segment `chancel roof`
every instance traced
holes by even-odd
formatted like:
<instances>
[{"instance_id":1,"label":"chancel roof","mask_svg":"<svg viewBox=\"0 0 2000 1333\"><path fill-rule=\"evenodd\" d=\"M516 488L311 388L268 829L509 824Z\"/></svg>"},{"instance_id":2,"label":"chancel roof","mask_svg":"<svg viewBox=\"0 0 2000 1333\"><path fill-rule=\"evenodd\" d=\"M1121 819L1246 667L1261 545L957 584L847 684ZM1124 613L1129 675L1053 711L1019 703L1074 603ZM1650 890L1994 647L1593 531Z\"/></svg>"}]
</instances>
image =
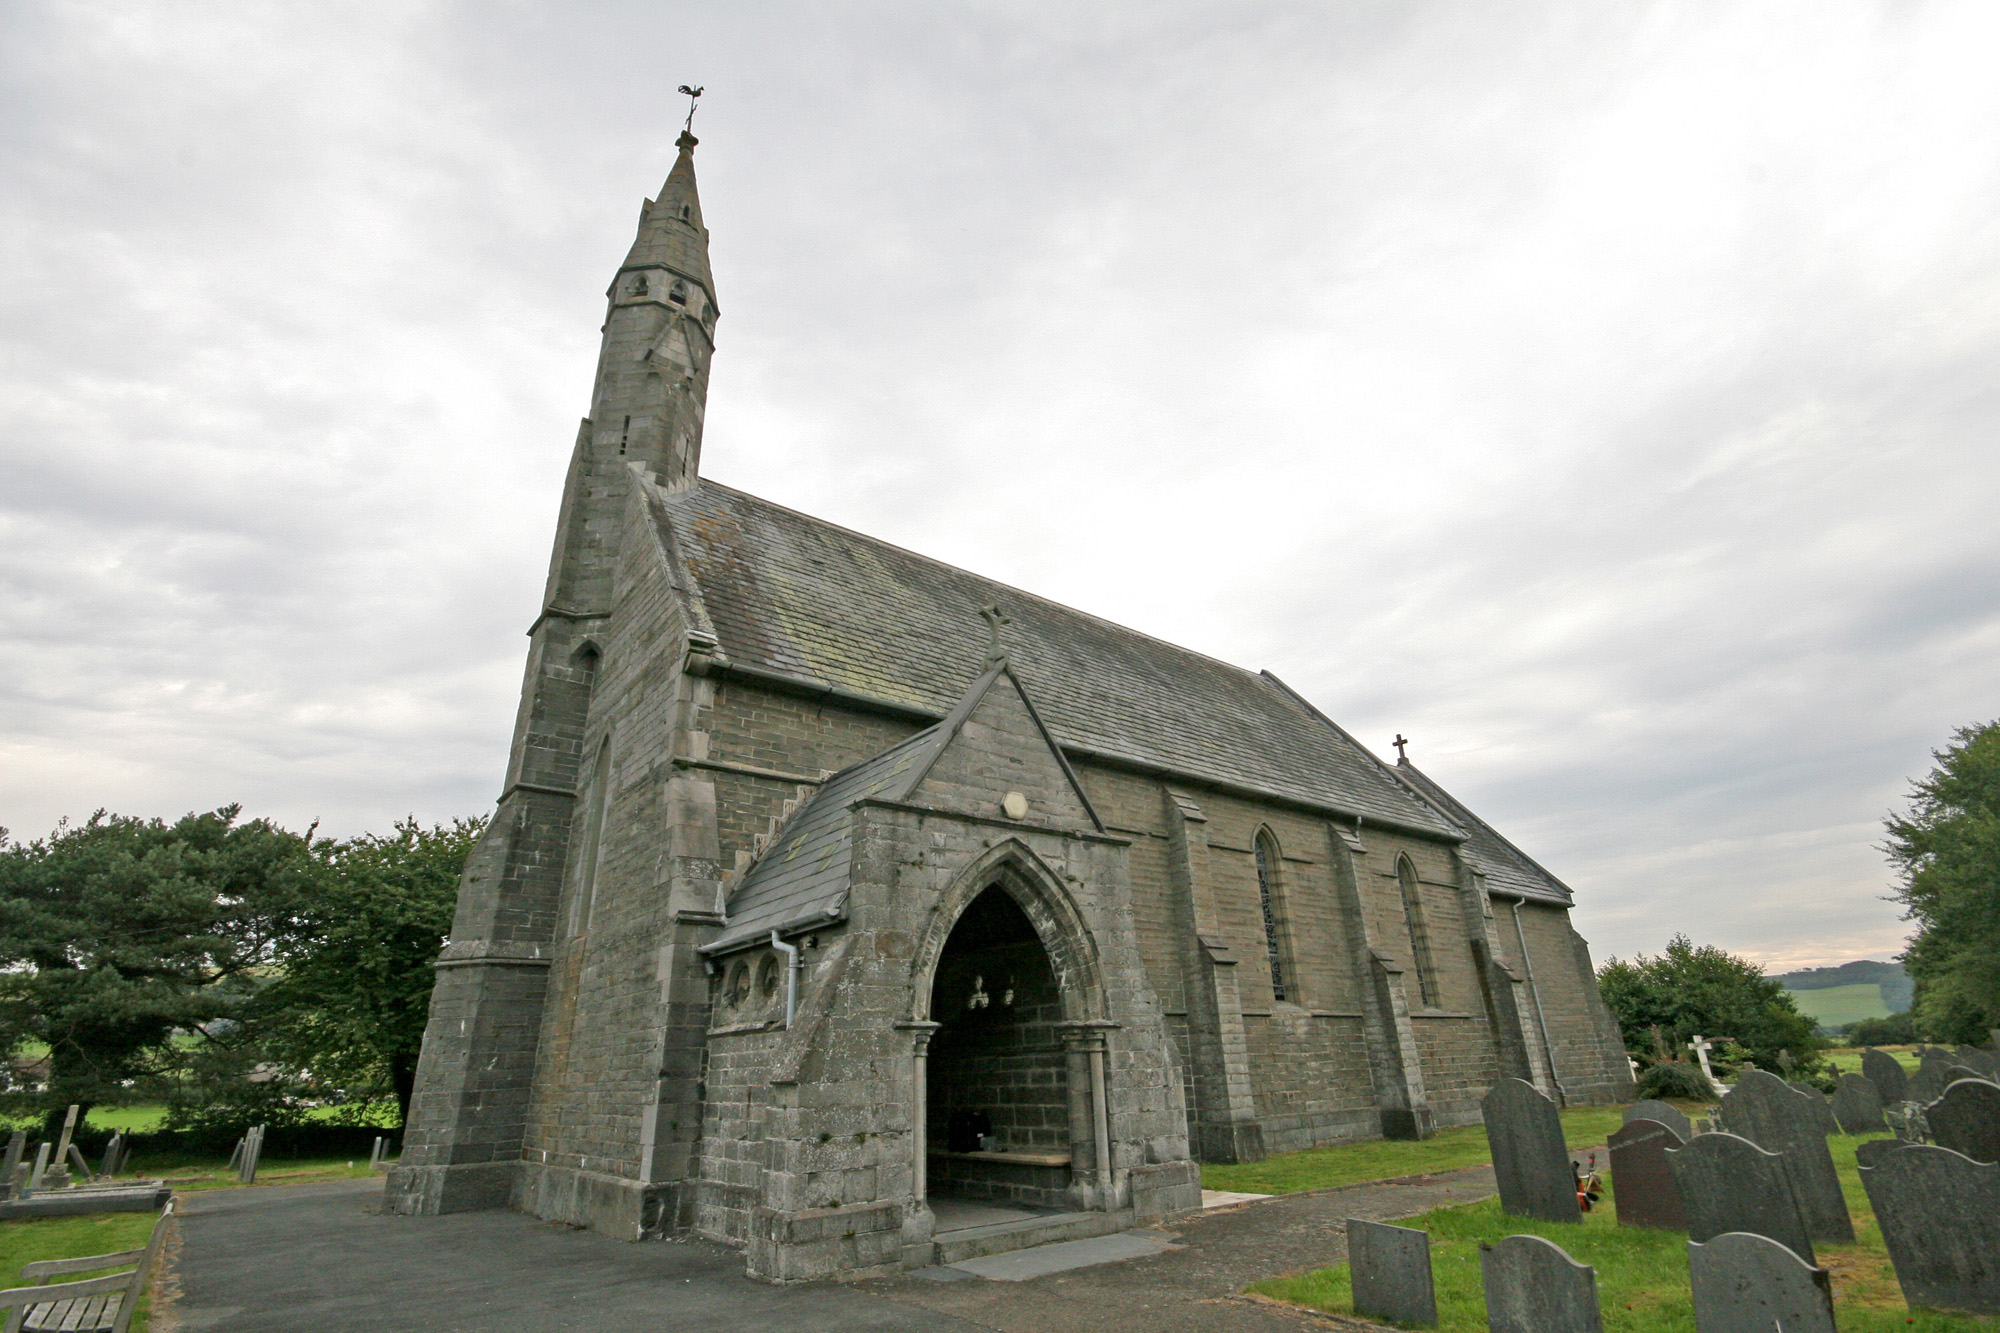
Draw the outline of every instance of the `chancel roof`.
<instances>
[{"instance_id":1,"label":"chancel roof","mask_svg":"<svg viewBox=\"0 0 2000 1333\"><path fill-rule=\"evenodd\" d=\"M1573 900L1571 890L1412 764L1404 760L1391 771L1462 830L1466 839L1460 851L1485 875L1488 891L1569 906Z\"/></svg>"},{"instance_id":2,"label":"chancel roof","mask_svg":"<svg viewBox=\"0 0 2000 1333\"><path fill-rule=\"evenodd\" d=\"M978 609L995 602L1011 621L1003 635L1014 669L1031 690L1053 739L1069 752L1233 787L1451 839L1462 836L1437 811L1391 777L1388 768L1276 681L704 479L682 492L661 497L660 513L727 662L877 699L938 719L949 713L968 679L979 675L986 646Z\"/></svg>"}]
</instances>

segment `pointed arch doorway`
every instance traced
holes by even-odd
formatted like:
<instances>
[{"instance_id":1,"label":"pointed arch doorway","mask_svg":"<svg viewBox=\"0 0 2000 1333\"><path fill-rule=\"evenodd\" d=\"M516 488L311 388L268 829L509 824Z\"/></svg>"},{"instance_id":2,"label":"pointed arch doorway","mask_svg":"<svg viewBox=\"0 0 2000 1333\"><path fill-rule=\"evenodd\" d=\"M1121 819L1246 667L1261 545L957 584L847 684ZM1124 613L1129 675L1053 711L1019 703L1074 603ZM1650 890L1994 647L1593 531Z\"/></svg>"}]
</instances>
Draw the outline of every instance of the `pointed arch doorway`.
<instances>
[{"instance_id":1,"label":"pointed arch doorway","mask_svg":"<svg viewBox=\"0 0 2000 1333\"><path fill-rule=\"evenodd\" d=\"M929 1040L925 1076L927 1192L933 1209L963 1201L1046 1209L1074 1207L1072 1154L1090 1135L1088 1086L1077 1087L1075 1049L1057 971L1032 920L1002 884L996 881L983 888L963 910L947 938L932 976L929 1017L937 1026Z\"/></svg>"}]
</instances>

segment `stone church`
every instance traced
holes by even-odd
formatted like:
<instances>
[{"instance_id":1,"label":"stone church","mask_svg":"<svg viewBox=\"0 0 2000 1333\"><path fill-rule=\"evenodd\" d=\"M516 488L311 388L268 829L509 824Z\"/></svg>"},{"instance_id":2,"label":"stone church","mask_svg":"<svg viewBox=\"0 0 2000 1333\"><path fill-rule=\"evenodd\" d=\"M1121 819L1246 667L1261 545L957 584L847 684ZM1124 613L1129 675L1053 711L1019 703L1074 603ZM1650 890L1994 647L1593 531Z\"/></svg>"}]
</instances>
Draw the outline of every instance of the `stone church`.
<instances>
[{"instance_id":1,"label":"stone church","mask_svg":"<svg viewBox=\"0 0 2000 1333\"><path fill-rule=\"evenodd\" d=\"M690 1231L743 1246L749 1273L772 1280L865 1275L1117 1230L1200 1206L1199 1162L1252 1162L1268 1153L1478 1121L1478 1100L1498 1077L1517 1076L1570 1105L1627 1097L1629 1070L1561 883L1407 761L1385 764L1273 674L1244 670L701 478L698 460L718 306L693 166L694 137L682 134L678 159L611 284L591 409L577 436L499 807L466 868L436 987L391 1207L414 1215L503 1206L633 1239Z\"/></svg>"}]
</instances>

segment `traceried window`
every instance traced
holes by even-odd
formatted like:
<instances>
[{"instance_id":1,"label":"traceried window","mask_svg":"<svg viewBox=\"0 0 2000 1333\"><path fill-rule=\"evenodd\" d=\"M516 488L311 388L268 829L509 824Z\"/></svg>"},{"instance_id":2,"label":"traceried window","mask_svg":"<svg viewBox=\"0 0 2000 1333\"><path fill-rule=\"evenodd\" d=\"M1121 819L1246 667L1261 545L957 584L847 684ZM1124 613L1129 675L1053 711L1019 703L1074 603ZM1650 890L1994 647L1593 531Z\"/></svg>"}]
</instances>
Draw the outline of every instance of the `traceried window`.
<instances>
[{"instance_id":1,"label":"traceried window","mask_svg":"<svg viewBox=\"0 0 2000 1333\"><path fill-rule=\"evenodd\" d=\"M1417 974L1422 1004L1429 1009L1440 1006L1435 965L1431 949L1426 916L1422 900L1420 882L1412 862L1405 856L1398 859L1396 872L1399 883L1413 956L1412 962Z\"/></svg>"},{"instance_id":2,"label":"traceried window","mask_svg":"<svg viewBox=\"0 0 2000 1333\"><path fill-rule=\"evenodd\" d=\"M1274 838L1266 831L1259 831L1254 843L1255 858L1268 959L1274 999L1280 1001L1287 1000L1289 989L1278 921L1279 889L1278 879L1280 854Z\"/></svg>"}]
</instances>

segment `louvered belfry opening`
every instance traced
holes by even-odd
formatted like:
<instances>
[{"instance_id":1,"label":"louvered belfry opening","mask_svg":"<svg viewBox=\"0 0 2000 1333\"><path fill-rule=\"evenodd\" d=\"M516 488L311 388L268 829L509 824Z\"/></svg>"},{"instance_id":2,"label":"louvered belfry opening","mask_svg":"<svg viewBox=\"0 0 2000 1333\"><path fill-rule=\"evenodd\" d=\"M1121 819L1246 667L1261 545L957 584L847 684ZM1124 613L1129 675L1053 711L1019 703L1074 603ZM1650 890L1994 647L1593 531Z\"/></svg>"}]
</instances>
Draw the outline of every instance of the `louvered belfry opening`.
<instances>
[{"instance_id":1,"label":"louvered belfry opening","mask_svg":"<svg viewBox=\"0 0 2000 1333\"><path fill-rule=\"evenodd\" d=\"M927 1070L929 1195L997 1200L1038 1207L1065 1207L1070 1179L1071 1117L1066 1050L1057 1025L1063 1018L1061 995L1048 955L1031 922L1007 891L995 884L978 895L961 915L942 951L931 991L931 1019L941 1024L930 1043Z\"/></svg>"}]
</instances>

